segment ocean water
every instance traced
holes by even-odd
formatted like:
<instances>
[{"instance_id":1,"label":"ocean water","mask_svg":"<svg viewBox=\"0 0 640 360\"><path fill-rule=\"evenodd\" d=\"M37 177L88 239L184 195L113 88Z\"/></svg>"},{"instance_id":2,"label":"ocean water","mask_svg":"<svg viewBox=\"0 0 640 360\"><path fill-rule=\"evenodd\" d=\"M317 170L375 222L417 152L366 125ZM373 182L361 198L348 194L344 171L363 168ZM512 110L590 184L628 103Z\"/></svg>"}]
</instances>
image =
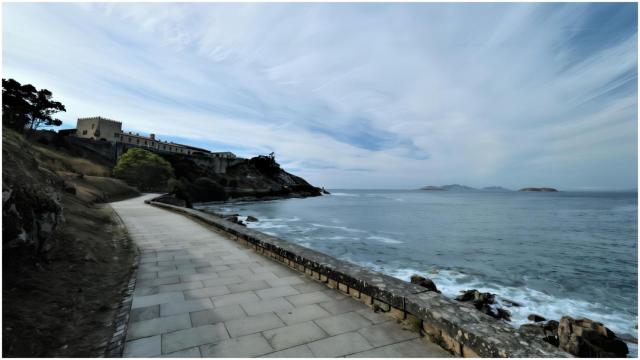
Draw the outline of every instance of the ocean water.
<instances>
[{"instance_id":1,"label":"ocean water","mask_svg":"<svg viewBox=\"0 0 640 360\"><path fill-rule=\"evenodd\" d=\"M637 192L560 192L556 193L335 190L330 196L245 203L203 204L204 208L217 212L256 216L260 222L247 224L252 228L404 280L416 273L431 278L445 295L455 297L461 290L474 289L496 293L498 301L509 299L521 303L523 307L509 307L514 327L527 322L526 317L532 312L557 321L563 315L584 316L603 323L615 332L636 335L638 302L637 261Z\"/></svg>"}]
</instances>

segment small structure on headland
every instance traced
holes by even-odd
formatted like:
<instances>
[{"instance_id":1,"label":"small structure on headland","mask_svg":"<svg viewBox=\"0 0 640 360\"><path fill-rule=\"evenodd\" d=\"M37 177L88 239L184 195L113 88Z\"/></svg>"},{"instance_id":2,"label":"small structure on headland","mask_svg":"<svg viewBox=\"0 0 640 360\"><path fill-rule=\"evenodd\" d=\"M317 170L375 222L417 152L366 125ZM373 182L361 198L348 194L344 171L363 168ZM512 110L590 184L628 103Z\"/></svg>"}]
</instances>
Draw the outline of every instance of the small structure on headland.
<instances>
[{"instance_id":1,"label":"small structure on headland","mask_svg":"<svg viewBox=\"0 0 640 360\"><path fill-rule=\"evenodd\" d=\"M60 134L71 135L80 138L109 142L115 144L125 144L129 147L140 147L151 151L164 152L186 155L196 155L216 158L235 159L236 155L231 152L212 152L208 150L188 145L165 141L156 138L155 134L152 133L146 136L131 132L124 132L122 129L122 122L97 116L97 117L78 118L76 129L61 130Z\"/></svg>"}]
</instances>

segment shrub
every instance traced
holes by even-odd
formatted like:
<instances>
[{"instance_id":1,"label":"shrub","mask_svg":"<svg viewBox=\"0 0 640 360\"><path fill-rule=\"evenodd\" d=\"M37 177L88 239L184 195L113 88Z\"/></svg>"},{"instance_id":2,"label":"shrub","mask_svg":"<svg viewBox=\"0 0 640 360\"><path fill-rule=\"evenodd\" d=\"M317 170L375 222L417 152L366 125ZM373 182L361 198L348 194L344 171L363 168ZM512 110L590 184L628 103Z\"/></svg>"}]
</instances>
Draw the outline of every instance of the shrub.
<instances>
[{"instance_id":1,"label":"shrub","mask_svg":"<svg viewBox=\"0 0 640 360\"><path fill-rule=\"evenodd\" d=\"M122 179L131 185L135 186L142 191L166 191L168 180L173 177L173 169L170 163L158 155L140 148L131 148L125 154L121 156L114 168L113 173L115 177Z\"/></svg>"}]
</instances>

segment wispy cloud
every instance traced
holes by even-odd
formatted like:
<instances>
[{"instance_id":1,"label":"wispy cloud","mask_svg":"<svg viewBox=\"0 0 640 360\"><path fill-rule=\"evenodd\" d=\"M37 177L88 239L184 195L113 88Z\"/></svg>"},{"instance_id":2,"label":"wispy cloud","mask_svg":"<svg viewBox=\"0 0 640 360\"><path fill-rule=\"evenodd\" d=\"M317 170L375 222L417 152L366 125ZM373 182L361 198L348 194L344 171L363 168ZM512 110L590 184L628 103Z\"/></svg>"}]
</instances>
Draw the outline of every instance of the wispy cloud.
<instances>
[{"instance_id":1,"label":"wispy cloud","mask_svg":"<svg viewBox=\"0 0 640 360\"><path fill-rule=\"evenodd\" d=\"M318 185L330 187L408 187L455 182L478 186L498 184L513 187L543 185L562 187L631 188L637 183L637 4L293 4L4 4L3 75L50 89L68 108L64 124L73 125L78 116L101 115L122 120L128 130L151 132L219 150L228 149L247 156L274 151L283 165Z\"/></svg>"}]
</instances>

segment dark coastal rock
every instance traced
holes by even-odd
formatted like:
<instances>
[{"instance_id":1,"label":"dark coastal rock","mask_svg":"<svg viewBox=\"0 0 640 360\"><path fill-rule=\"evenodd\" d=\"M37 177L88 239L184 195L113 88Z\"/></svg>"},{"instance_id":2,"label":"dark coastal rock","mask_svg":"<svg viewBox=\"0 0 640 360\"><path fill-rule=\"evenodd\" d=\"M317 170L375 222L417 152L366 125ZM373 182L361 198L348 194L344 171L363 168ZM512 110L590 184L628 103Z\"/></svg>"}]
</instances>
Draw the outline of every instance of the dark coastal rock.
<instances>
[{"instance_id":1,"label":"dark coastal rock","mask_svg":"<svg viewBox=\"0 0 640 360\"><path fill-rule=\"evenodd\" d=\"M559 325L558 321L552 320L545 323L526 324L520 325L519 331L531 335L535 336L546 342L547 342L555 346L559 346L558 333L558 329Z\"/></svg>"},{"instance_id":2,"label":"dark coastal rock","mask_svg":"<svg viewBox=\"0 0 640 360\"><path fill-rule=\"evenodd\" d=\"M563 316L560 321L558 330L559 344L560 349L579 357L625 357L628 353L628 348L625 342L618 338L611 330L607 328L601 323L585 318L574 319L568 316Z\"/></svg>"},{"instance_id":3,"label":"dark coastal rock","mask_svg":"<svg viewBox=\"0 0 640 360\"><path fill-rule=\"evenodd\" d=\"M332 194L323 187L321 189L321 193L327 195L329 195Z\"/></svg>"},{"instance_id":4,"label":"dark coastal rock","mask_svg":"<svg viewBox=\"0 0 640 360\"><path fill-rule=\"evenodd\" d=\"M540 322L545 321L547 320L543 317L539 315L535 314L531 314L528 316L528 320L535 322Z\"/></svg>"},{"instance_id":5,"label":"dark coastal rock","mask_svg":"<svg viewBox=\"0 0 640 360\"><path fill-rule=\"evenodd\" d=\"M72 185L65 182L63 186L63 188L64 192L72 194L76 194L76 190L75 186Z\"/></svg>"},{"instance_id":6,"label":"dark coastal rock","mask_svg":"<svg viewBox=\"0 0 640 360\"><path fill-rule=\"evenodd\" d=\"M427 186L420 188L420 190L431 191L445 191L447 190L443 188L438 186Z\"/></svg>"},{"instance_id":7,"label":"dark coastal rock","mask_svg":"<svg viewBox=\"0 0 640 360\"><path fill-rule=\"evenodd\" d=\"M558 192L558 190L557 189L544 187L540 188L528 187L530 188L523 188L517 191L524 192Z\"/></svg>"},{"instance_id":8,"label":"dark coastal rock","mask_svg":"<svg viewBox=\"0 0 640 360\"><path fill-rule=\"evenodd\" d=\"M249 215L248 217L247 215L246 221L249 222L258 222L258 219L256 217Z\"/></svg>"},{"instance_id":9,"label":"dark coastal rock","mask_svg":"<svg viewBox=\"0 0 640 360\"><path fill-rule=\"evenodd\" d=\"M470 302L478 310L488 315L497 319L501 319L509 322L511 318L511 312L502 308L498 308L494 309L491 305L495 304L495 294L489 293L482 293L474 289L461 292L463 293L454 299L461 302Z\"/></svg>"},{"instance_id":10,"label":"dark coastal rock","mask_svg":"<svg viewBox=\"0 0 640 360\"><path fill-rule=\"evenodd\" d=\"M435 292L440 293L435 284L431 279L428 279L421 276L415 274L411 276L410 282L413 284L419 285L427 289L427 290Z\"/></svg>"}]
</instances>

